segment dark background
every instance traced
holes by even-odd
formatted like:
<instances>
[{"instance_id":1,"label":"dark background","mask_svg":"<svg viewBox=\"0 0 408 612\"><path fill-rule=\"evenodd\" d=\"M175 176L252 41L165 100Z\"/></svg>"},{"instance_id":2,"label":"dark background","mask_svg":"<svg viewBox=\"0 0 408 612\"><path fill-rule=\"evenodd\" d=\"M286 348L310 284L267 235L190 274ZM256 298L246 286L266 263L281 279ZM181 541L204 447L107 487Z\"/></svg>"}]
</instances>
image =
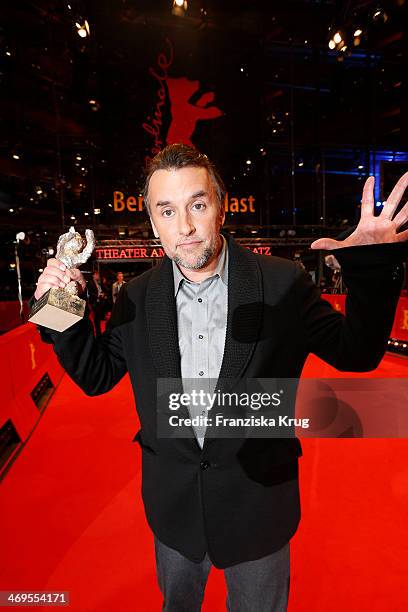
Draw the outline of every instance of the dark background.
<instances>
[{"instance_id":1,"label":"dark background","mask_svg":"<svg viewBox=\"0 0 408 612\"><path fill-rule=\"evenodd\" d=\"M172 14L172 0L27 1L2 2L0 10L0 185L1 258L0 281L3 299L16 295L14 248L15 232L24 231L27 239L20 246L24 289L28 294L46 258L47 247L55 247L57 236L73 224L81 231L91 225L98 239L152 236L145 212L116 214L111 206L114 188L136 196L142 191L144 161L151 148L151 140L141 126L156 108L158 84L149 71L170 39L175 57L168 76L199 80L201 93L212 91L223 116L198 123L192 141L217 164L231 195L256 197L256 214L227 214L226 225L239 236L275 236L294 227L298 236L334 235L357 221L363 181L370 174L377 176L376 200L382 203L397 178L408 169L406 71L407 64L406 5L405 0L347 2L334 0L272 1L190 1L184 18ZM348 48L330 50L327 43L338 29ZM75 24L87 18L91 35L80 39ZM169 126L170 119L168 100L163 110L163 130ZM355 28L364 30L356 46ZM283 240L281 252L292 257Z\"/></svg>"}]
</instances>

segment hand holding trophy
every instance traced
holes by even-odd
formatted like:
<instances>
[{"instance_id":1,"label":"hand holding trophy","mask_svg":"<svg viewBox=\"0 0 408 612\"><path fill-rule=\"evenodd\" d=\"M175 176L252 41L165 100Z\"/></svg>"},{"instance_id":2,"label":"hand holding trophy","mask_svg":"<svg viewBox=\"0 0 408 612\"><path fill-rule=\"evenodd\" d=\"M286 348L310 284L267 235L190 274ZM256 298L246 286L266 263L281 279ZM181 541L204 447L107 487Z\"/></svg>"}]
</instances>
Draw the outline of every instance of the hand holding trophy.
<instances>
[{"instance_id":1,"label":"hand holding trophy","mask_svg":"<svg viewBox=\"0 0 408 612\"><path fill-rule=\"evenodd\" d=\"M77 266L86 262L92 253L95 245L95 240L93 231L89 229L85 230L86 241L72 226L68 232L60 236L57 246L56 258L48 260L46 268L39 278L36 291L34 296L38 301L34 304L29 317L30 322L58 331L63 331L70 327L84 316L86 302L78 296L78 283L85 289L85 282L81 273L77 270Z\"/></svg>"}]
</instances>

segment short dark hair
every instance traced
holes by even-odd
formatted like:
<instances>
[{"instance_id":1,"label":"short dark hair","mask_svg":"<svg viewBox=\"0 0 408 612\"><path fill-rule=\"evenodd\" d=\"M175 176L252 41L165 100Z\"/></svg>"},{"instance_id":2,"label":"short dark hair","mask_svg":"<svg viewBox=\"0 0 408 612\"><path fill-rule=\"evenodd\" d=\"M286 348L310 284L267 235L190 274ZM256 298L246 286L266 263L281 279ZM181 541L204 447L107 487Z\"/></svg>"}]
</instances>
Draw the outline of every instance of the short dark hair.
<instances>
[{"instance_id":1,"label":"short dark hair","mask_svg":"<svg viewBox=\"0 0 408 612\"><path fill-rule=\"evenodd\" d=\"M167 146L152 159L151 159L146 168L146 178L143 196L146 209L150 216L150 211L148 199L148 193L151 175L158 170L175 170L186 167L201 167L206 169L212 181L220 207L222 206L226 192L224 184L216 168L206 155L201 153L194 147L182 144L172 144Z\"/></svg>"}]
</instances>

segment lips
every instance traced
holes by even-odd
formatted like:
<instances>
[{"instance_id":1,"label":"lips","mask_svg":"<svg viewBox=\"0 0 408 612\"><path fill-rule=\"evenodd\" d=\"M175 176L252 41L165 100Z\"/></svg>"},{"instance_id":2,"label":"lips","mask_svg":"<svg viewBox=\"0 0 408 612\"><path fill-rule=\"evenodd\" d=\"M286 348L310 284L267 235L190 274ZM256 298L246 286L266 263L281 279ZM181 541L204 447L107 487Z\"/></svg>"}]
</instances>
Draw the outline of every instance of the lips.
<instances>
[{"instance_id":1,"label":"lips","mask_svg":"<svg viewBox=\"0 0 408 612\"><path fill-rule=\"evenodd\" d=\"M176 246L181 247L179 246L183 247L194 246L199 244L203 241L199 240L196 240L192 241L181 243L178 245Z\"/></svg>"}]
</instances>

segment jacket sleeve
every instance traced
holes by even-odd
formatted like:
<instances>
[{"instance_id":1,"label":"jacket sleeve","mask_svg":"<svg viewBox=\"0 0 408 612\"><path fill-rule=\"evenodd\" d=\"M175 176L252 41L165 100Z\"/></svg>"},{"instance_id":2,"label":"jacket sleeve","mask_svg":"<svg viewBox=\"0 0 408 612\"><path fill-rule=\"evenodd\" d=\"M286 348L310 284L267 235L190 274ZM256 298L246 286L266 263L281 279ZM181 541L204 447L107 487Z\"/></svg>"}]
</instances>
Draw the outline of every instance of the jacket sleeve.
<instances>
[{"instance_id":1,"label":"jacket sleeve","mask_svg":"<svg viewBox=\"0 0 408 612\"><path fill-rule=\"evenodd\" d=\"M385 352L393 323L403 278L403 261L408 255L408 242L398 243L366 245L336 249L332 251L340 263L344 280L348 290L345 308L346 316L334 310L328 302L320 297L320 292L308 274L299 268L296 273L296 285L297 305L306 344L308 350L339 370L361 372L373 370L378 366Z\"/></svg>"},{"instance_id":2,"label":"jacket sleeve","mask_svg":"<svg viewBox=\"0 0 408 612\"><path fill-rule=\"evenodd\" d=\"M123 328L134 316L134 304L129 299L126 291L122 291L116 302L111 318L107 325L106 331L99 337L95 339L92 322L88 319L88 308L84 318L63 332L57 332L44 327L38 326L43 341L53 344L54 350L62 366L78 386L88 395L93 396L103 394L113 388L128 371L123 348Z\"/></svg>"}]
</instances>

